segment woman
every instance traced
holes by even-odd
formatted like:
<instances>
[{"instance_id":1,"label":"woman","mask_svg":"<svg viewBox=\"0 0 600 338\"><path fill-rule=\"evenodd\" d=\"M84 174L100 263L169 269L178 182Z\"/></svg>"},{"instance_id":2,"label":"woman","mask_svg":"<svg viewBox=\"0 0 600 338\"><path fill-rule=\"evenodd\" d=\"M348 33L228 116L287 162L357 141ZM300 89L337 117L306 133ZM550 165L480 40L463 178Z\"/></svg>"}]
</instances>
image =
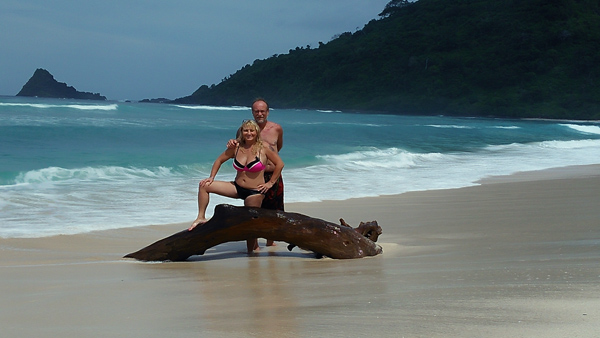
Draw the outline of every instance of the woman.
<instances>
[{"instance_id":1,"label":"woman","mask_svg":"<svg viewBox=\"0 0 600 338\"><path fill-rule=\"evenodd\" d=\"M209 194L214 193L233 198L240 198L244 200L244 205L248 207L260 207L265 193L276 183L279 178L284 165L277 153L264 146L260 136L260 128L254 120L244 120L238 131L238 146L234 148L225 150L215 161L211 170L210 177L200 181L198 196L198 216L188 230L192 230L197 226L206 222L205 214L209 201ZM222 164L233 157L233 166L236 170L237 174L233 182L215 181L215 177ZM264 179L264 171L268 160L275 165L272 177L267 183ZM258 239L247 239L247 247L249 252L258 249Z\"/></svg>"}]
</instances>

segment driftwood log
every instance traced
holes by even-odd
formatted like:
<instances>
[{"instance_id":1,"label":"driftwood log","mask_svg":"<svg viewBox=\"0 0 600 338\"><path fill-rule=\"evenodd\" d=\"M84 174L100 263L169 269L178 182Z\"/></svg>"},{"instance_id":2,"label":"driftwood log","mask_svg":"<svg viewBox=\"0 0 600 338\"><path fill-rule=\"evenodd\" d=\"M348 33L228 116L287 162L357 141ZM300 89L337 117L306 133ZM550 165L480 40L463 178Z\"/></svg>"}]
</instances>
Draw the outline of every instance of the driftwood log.
<instances>
[{"instance_id":1,"label":"driftwood log","mask_svg":"<svg viewBox=\"0 0 600 338\"><path fill-rule=\"evenodd\" d=\"M222 243L233 241L240 241L252 238L265 238L289 243L289 251L295 246L312 251L319 257L325 256L336 259L347 259L378 255L382 253L382 248L375 242L382 231L376 221L365 223L361 222L355 230L340 218L340 225L297 213L293 213L257 208L239 207L226 204L216 205L213 217L208 222L198 226L191 231L185 230L158 241L136 252L128 254L124 258L132 258L143 261L183 261L193 255L202 255L208 249Z\"/></svg>"}]
</instances>

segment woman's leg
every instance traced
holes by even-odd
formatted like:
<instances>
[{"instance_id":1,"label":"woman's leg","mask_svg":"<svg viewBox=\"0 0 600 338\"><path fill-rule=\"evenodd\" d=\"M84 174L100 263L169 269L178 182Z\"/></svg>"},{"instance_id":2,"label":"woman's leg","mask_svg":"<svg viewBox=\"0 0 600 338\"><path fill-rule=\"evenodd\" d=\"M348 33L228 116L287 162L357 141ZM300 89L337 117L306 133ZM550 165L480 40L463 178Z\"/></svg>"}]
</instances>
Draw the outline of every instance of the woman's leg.
<instances>
[{"instance_id":1,"label":"woman's leg","mask_svg":"<svg viewBox=\"0 0 600 338\"><path fill-rule=\"evenodd\" d=\"M196 219L188 229L190 231L200 224L207 222L205 215L206 210L209 203L209 193L215 193L224 196L233 198L237 198L237 192L235 187L232 182L218 181L214 181L209 185L199 186L198 195L198 215Z\"/></svg>"},{"instance_id":2,"label":"woman's leg","mask_svg":"<svg viewBox=\"0 0 600 338\"><path fill-rule=\"evenodd\" d=\"M260 194L257 194L249 196L244 200L244 206L249 207L261 207L262 201L264 199L264 195ZM259 247L257 238L252 238L254 239L247 239L247 249L248 253L250 253L256 250L259 250Z\"/></svg>"}]
</instances>

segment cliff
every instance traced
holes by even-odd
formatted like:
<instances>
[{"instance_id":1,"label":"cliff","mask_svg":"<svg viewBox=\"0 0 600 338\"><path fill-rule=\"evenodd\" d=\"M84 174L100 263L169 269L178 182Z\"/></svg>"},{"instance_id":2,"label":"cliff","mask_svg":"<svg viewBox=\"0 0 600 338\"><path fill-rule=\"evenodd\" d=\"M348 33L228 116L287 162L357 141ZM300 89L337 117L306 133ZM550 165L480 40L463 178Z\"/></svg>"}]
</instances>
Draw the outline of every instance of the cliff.
<instances>
[{"instance_id":1,"label":"cliff","mask_svg":"<svg viewBox=\"0 0 600 338\"><path fill-rule=\"evenodd\" d=\"M106 97L97 93L83 92L77 91L74 87L69 86L65 83L56 81L52 75L47 70L39 68L35 71L33 75L23 87L17 96L36 97L61 98L73 99L96 100L106 100Z\"/></svg>"}]
</instances>

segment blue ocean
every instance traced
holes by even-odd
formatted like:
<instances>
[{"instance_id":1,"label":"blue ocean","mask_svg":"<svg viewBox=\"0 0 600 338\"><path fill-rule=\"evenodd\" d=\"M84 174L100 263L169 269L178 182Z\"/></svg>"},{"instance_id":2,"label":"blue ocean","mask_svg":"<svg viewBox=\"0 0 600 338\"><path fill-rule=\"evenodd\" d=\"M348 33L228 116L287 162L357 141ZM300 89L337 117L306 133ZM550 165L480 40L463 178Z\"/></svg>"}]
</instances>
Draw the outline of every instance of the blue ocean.
<instances>
[{"instance_id":1,"label":"blue ocean","mask_svg":"<svg viewBox=\"0 0 600 338\"><path fill-rule=\"evenodd\" d=\"M207 177L214 159L220 154L243 120L251 118L250 107L220 107L122 102L103 102L10 97L0 97L0 237L36 237L87 232L97 230L192 221L197 213L196 193L199 180ZM462 118L439 116L411 116L333 111L279 109L272 107L269 119L282 125L284 132L284 145L280 154L286 165L283 173L286 202L313 202L395 194L412 191L466 187L485 177L557 167L600 163L600 122ZM217 203L243 205L241 201L216 196L211 199L208 216ZM235 173L229 162L221 168L217 180L232 180Z\"/></svg>"}]
</instances>

